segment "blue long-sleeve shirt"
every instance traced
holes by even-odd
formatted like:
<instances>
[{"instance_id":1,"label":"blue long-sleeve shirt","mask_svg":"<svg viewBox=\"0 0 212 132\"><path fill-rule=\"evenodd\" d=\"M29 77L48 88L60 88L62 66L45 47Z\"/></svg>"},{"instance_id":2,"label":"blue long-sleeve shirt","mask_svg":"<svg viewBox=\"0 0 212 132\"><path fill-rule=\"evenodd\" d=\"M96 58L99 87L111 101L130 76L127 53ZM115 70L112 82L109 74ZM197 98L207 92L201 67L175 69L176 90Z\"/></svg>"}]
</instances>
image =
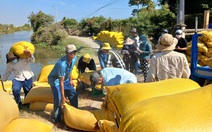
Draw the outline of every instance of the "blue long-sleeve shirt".
<instances>
[{"instance_id":1,"label":"blue long-sleeve shirt","mask_svg":"<svg viewBox=\"0 0 212 132\"><path fill-rule=\"evenodd\" d=\"M146 36L142 35L140 37L140 44L139 49L142 51L139 56L139 59L147 60L150 59L150 55L152 52L152 46L151 45L147 40Z\"/></svg>"}]
</instances>

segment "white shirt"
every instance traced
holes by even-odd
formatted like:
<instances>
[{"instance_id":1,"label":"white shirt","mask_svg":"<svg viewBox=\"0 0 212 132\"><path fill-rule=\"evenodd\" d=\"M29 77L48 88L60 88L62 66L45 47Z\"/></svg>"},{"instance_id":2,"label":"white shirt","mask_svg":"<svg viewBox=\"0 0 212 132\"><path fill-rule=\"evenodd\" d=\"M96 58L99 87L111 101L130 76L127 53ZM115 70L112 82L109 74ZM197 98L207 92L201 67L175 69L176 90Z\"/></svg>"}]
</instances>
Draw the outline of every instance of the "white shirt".
<instances>
[{"instance_id":1,"label":"white shirt","mask_svg":"<svg viewBox=\"0 0 212 132\"><path fill-rule=\"evenodd\" d=\"M171 78L189 78L190 74L191 74L187 59L186 58L184 54L173 51L166 51L164 52L160 52L153 55L150 62L150 66L146 80L146 82L150 82L163 80Z\"/></svg>"},{"instance_id":2,"label":"white shirt","mask_svg":"<svg viewBox=\"0 0 212 132\"><path fill-rule=\"evenodd\" d=\"M9 62L7 65L7 68L5 73L2 78L3 81L6 81L11 73L13 72L16 80L20 81L24 81L26 78L27 80L34 76L34 74L31 69L30 67L30 63L36 62L35 61L35 59L32 55L31 57L25 58L19 58L17 63L14 64L13 62Z\"/></svg>"}]
</instances>

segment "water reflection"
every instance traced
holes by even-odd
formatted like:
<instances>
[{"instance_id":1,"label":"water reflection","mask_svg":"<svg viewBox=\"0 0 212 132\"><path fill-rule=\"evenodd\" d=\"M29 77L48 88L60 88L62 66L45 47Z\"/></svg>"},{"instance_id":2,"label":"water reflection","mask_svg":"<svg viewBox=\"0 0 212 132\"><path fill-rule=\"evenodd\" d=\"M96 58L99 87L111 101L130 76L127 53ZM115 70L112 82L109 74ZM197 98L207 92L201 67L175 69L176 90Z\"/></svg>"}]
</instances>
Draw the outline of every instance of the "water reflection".
<instances>
[{"instance_id":1,"label":"water reflection","mask_svg":"<svg viewBox=\"0 0 212 132\"><path fill-rule=\"evenodd\" d=\"M30 41L31 36L33 32L31 31L23 31L19 32L16 32L12 34L2 35L0 35L0 74L3 75L6 69L6 55L9 51L10 47L15 43L19 41ZM57 58L35 58L36 60L40 60L33 63L31 65L32 71L34 72L35 76L34 75L33 80L37 80L37 78L39 74L41 69L44 65L51 64L55 64L55 62L59 59ZM10 80L14 78L14 77L13 73L8 79Z\"/></svg>"}]
</instances>

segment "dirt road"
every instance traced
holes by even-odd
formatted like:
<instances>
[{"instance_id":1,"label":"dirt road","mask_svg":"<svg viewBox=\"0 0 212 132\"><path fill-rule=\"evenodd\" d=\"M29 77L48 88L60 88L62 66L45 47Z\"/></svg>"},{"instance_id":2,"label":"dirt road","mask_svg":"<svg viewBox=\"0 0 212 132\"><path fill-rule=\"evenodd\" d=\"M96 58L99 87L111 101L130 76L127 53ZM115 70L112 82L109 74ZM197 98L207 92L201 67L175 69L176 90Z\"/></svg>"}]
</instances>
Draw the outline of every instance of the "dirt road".
<instances>
[{"instance_id":1,"label":"dirt road","mask_svg":"<svg viewBox=\"0 0 212 132\"><path fill-rule=\"evenodd\" d=\"M70 37L78 40L83 42L87 44L91 47L97 49L101 46L98 46L102 43L99 42L94 40L90 37L84 37L74 36L70 36Z\"/></svg>"}]
</instances>

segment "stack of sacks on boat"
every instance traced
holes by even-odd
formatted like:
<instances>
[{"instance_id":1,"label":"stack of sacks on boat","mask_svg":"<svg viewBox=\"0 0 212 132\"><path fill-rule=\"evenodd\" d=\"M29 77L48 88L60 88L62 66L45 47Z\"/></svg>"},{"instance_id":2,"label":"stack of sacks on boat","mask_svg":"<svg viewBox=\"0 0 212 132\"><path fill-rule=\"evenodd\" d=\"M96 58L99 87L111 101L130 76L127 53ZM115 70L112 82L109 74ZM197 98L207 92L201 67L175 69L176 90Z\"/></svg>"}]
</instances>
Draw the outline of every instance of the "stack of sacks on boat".
<instances>
[{"instance_id":1,"label":"stack of sacks on boat","mask_svg":"<svg viewBox=\"0 0 212 132\"><path fill-rule=\"evenodd\" d=\"M37 81L33 83L34 85L34 86L29 92L27 95L24 100L24 104L28 104L29 102L30 106L29 109L32 110L38 110L47 112L51 112L53 109L53 94L50 86L48 83L48 76L52 69L53 69L54 65L47 65L43 67ZM78 76L78 71L75 65L74 67L71 74L72 74L72 78L74 82L74 87L76 90L78 81L77 82Z\"/></svg>"},{"instance_id":2,"label":"stack of sacks on boat","mask_svg":"<svg viewBox=\"0 0 212 132\"><path fill-rule=\"evenodd\" d=\"M107 93L105 97L105 101L102 104L102 109L98 110L80 110L79 108L75 108L67 104L64 108L64 119L67 126L80 130L93 131L120 131L120 128L117 127L123 125L127 125L133 121L128 122L124 122L127 124L122 124L123 116L127 114L124 114L129 111L131 107L135 107L139 103L149 99L161 96L161 97L169 95L173 95L179 93L196 89L198 89L201 87L197 83L189 79L175 78L177 79L169 79L157 82L146 83L124 84L113 86L107 86L106 89ZM85 127L90 125L89 129ZM141 121L136 121L139 122Z\"/></svg>"},{"instance_id":3,"label":"stack of sacks on boat","mask_svg":"<svg viewBox=\"0 0 212 132\"><path fill-rule=\"evenodd\" d=\"M51 132L52 130L52 126L41 121L35 119L29 118L20 118L18 106L17 105L13 98L7 93L3 91L0 91L0 114L0 131L3 132Z\"/></svg>"},{"instance_id":4,"label":"stack of sacks on boat","mask_svg":"<svg viewBox=\"0 0 212 132\"><path fill-rule=\"evenodd\" d=\"M212 54L212 31L205 31L207 30L199 32L197 33L202 35L198 37L198 44L197 42L198 54L197 52L198 56L198 65L201 66L211 66ZM189 43L188 41L188 46L186 52L186 56L189 63L190 63L191 59L191 53L192 45L192 41L190 41Z\"/></svg>"}]
</instances>

